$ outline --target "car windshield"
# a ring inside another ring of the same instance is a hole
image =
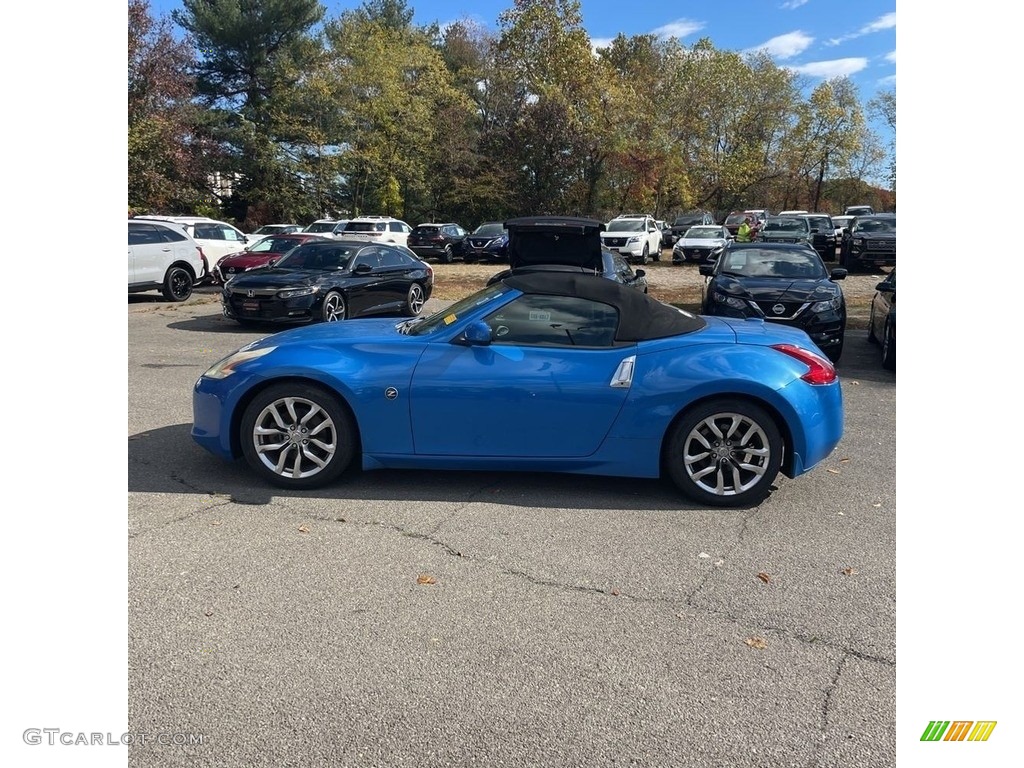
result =
[[[896,228],[896,222],[895,217],[888,219],[868,219],[857,221],[854,225],[853,232],[895,232]]]
[[[826,229],[835,229],[829,217],[823,216],[815,217],[807,217],[811,227],[816,227]]]
[[[746,277],[794,279],[820,279],[828,276],[823,264],[818,256],[811,251],[796,247],[791,250],[771,249],[746,248],[729,251],[725,256],[719,271],[734,275]]]
[[[794,218],[795,219],[769,219],[764,228],[764,232],[775,231],[798,233],[806,233],[809,229],[807,220]]]
[[[506,234],[503,223],[487,223],[479,226],[473,231],[472,235],[495,237],[501,236]]]
[[[644,220],[638,219],[614,219],[606,226],[606,231],[611,232],[632,232],[645,231]]]
[[[735,214],[730,214],[727,218],[725,222],[726,225],[738,225],[742,223],[748,216],[748,214],[742,213]]]
[[[333,270],[344,269],[359,248],[333,243],[317,243],[303,245],[292,250],[277,263],[277,268],[290,269]]]
[[[718,227],[700,226],[702,227],[692,227],[685,232],[684,239],[722,239],[721,229]]]
[[[359,232],[367,232],[384,231],[387,225],[383,222],[349,222],[344,229],[344,233]]]
[[[339,222],[332,221],[327,222],[315,222],[307,226],[304,231],[313,233],[332,232],[337,224]]]
[[[263,253],[267,252],[280,253],[284,253],[299,244],[296,240],[281,237],[267,236],[257,241],[246,249],[250,253]]]
[[[404,328],[406,333],[417,336],[430,334],[447,327],[454,323],[464,314],[483,304],[490,302],[511,290],[500,281],[491,286],[488,286],[454,303],[427,318],[412,318]]]

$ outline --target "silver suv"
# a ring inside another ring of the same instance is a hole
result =
[[[170,221],[128,219],[128,293],[155,290],[161,290],[167,300],[177,302],[185,301],[191,296],[194,285],[206,279],[209,271],[207,259],[200,246],[185,230],[182,225]]]

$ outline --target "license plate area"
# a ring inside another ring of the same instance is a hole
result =
[[[245,300],[242,304],[242,309],[245,311],[250,311],[254,312],[259,311],[260,307],[260,302],[257,300]]]

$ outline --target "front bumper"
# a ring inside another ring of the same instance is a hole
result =
[[[236,295],[230,296],[221,294],[223,316],[233,319],[263,322],[294,323],[309,322],[315,315],[315,310],[322,296],[318,293],[310,295],[284,299],[273,297],[261,297],[249,298]]]

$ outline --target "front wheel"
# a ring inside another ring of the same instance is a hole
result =
[[[325,296],[321,309],[321,318],[323,322],[334,322],[344,320],[346,316],[347,309],[344,298],[340,292],[332,291]]]
[[[645,243],[643,250],[641,258],[641,262],[643,265],[647,265],[649,260],[649,246]]]
[[[419,315],[423,308],[425,302],[424,291],[421,285],[417,283],[412,283],[409,288],[406,303],[403,309],[405,315],[411,317]]]
[[[768,495],[781,466],[783,447],[782,437],[774,420],[763,408],[742,400],[722,399],[701,404],[686,414],[673,426],[666,450],[666,467],[669,475],[681,492],[698,503],[719,507],[748,507],[757,505]]]
[[[172,266],[166,274],[162,290],[163,295],[167,300],[175,302],[182,302],[188,299],[192,293],[194,282],[192,275],[189,271],[183,267],[177,266]]]
[[[350,413],[337,396],[323,388],[298,382],[272,385],[257,395],[244,411],[240,424],[240,442],[246,462],[262,478],[274,485],[290,489],[307,489],[320,487],[336,479],[350,464],[355,454],[357,438],[355,423]]]

